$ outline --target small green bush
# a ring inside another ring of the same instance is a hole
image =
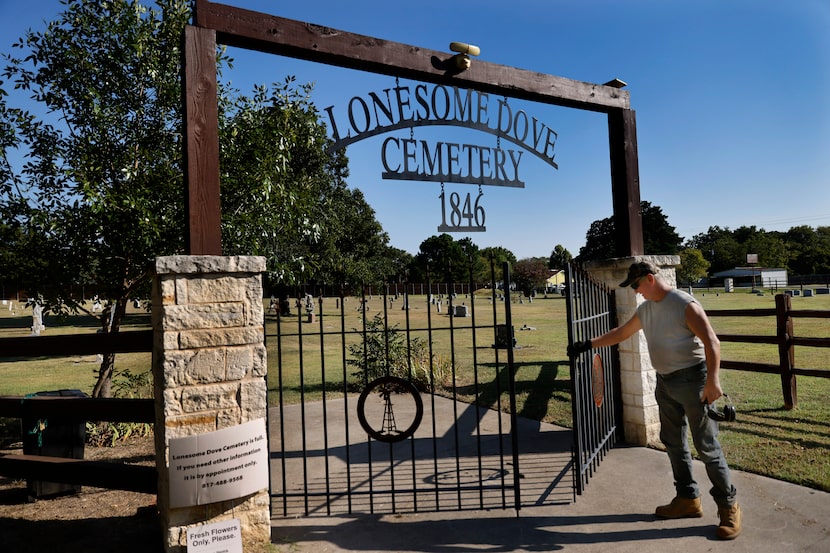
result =
[[[406,335],[400,331],[397,324],[387,328],[381,314],[376,314],[372,320],[366,322],[366,331],[362,343],[349,345],[348,349],[352,358],[346,361],[349,365],[358,369],[351,375],[357,379],[359,390],[365,384],[383,376],[395,376],[412,382],[419,391],[433,392],[436,387],[446,384],[451,368],[449,362],[434,354],[431,358],[427,341],[419,337],[407,339]]]
[[[145,437],[152,434],[152,425],[148,423],[126,422],[86,422],[86,440],[89,445],[101,447],[113,447],[120,441],[125,441],[132,437]],[[153,386],[150,372],[134,373],[127,369],[122,371],[117,371],[113,376],[112,387],[113,397],[136,399],[153,398]]]

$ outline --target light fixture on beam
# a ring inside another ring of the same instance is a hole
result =
[[[627,83],[623,81],[618,78],[614,78],[614,79],[608,82],[604,83],[603,87],[604,86],[608,86],[613,88],[617,88],[619,89],[624,87],[627,86]]]
[[[453,57],[456,67],[461,71],[469,69],[471,65],[471,61],[470,56],[478,56],[480,53],[480,48],[476,46],[459,42],[451,42],[449,46],[450,50],[458,53]]]

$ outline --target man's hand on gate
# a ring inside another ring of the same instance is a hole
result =
[[[592,347],[591,340],[587,340],[583,341],[577,341],[567,346],[567,353],[569,357],[575,357],[584,352],[589,351]]]

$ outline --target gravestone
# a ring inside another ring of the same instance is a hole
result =
[[[41,332],[45,329],[42,318],[43,307],[38,303],[34,303],[32,307],[33,311],[32,319],[33,323],[31,329],[31,336],[40,336]]]

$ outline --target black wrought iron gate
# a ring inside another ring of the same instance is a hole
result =
[[[520,495],[509,268],[505,263],[497,277],[496,266],[491,267],[492,286],[474,285],[471,268],[469,282],[388,283],[379,288],[309,287],[279,290],[266,312],[266,341],[269,359],[269,392],[278,394],[278,409],[271,409],[269,424],[272,462],[271,487],[273,516],[429,511],[520,507]]]
[[[618,433],[618,423],[622,420],[619,381],[619,360],[616,346],[594,349],[571,359],[571,373],[574,439],[573,461],[574,467],[575,492],[581,495],[590,478],[606,454],[613,446]],[[601,335],[616,326],[614,291],[593,279],[590,275],[574,264],[569,264],[566,271],[568,335],[569,344]]]

